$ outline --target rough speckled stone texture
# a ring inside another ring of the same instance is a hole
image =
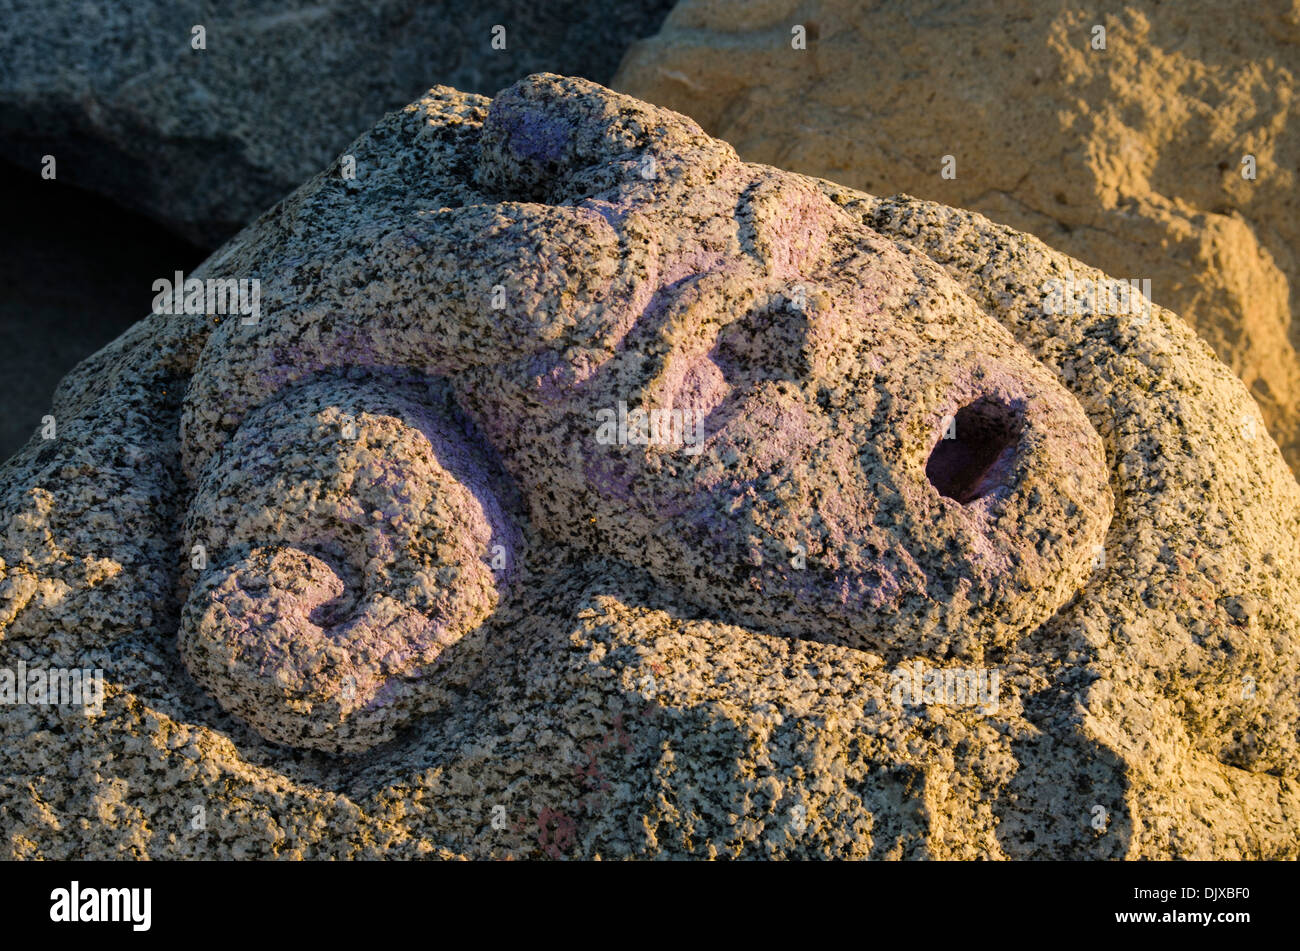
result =
[[[1253,2],[1127,0],[1099,8],[1071,0],[924,0],[900,4],[847,0],[681,0],[658,35],[631,48],[613,84],[616,89],[692,116],[708,133],[732,143],[743,158],[809,174],[875,193],[901,192],[978,211],[1120,278],[1150,279],[1153,299],[1185,317],[1248,385],[1294,472],[1300,472],[1300,191],[1299,10],[1293,0]],[[806,26],[806,50],[791,49],[793,23]],[[1106,28],[1106,50],[1092,49],[1094,24]],[[1257,179],[1243,179],[1242,157],[1256,158]],[[941,178],[943,156],[956,158],[956,178]]]
[[[504,569],[516,561],[513,538],[484,466],[472,459],[472,443],[455,426],[423,406],[438,402],[425,385],[407,387],[389,377],[366,384],[326,378],[284,391],[250,415],[198,478],[185,529],[186,549],[202,546],[205,564],[196,570],[181,627],[181,651],[197,680],[268,739],[338,751],[360,751],[385,740],[417,710],[416,689],[429,683],[418,676],[445,648],[491,615],[509,573],[495,577],[489,565],[497,549]]]
[[[685,118],[579,80],[537,75],[489,99],[440,87],[356,140],[357,180],[327,168],[209,259],[200,275],[262,279],[261,320],[150,316],[67,378],[57,395],[58,439],[32,442],[3,468],[0,662],[104,667],[110,685],[102,713],[26,705],[1,708],[0,826],[13,856],[209,856],[1296,857],[1300,796],[1296,786],[1300,491],[1244,387],[1180,319],[1157,306],[1148,319],[1043,313],[1041,286],[1068,273],[1104,275],[979,215],[903,196],[887,200],[740,160]],[[621,444],[599,438],[603,409],[699,411],[701,439]],[[981,705],[899,695],[900,671],[996,674],[997,692]]]
[[[0,142],[9,158],[35,174],[47,152],[56,155],[60,180],[102,193],[143,212],[210,250],[327,163],[356,135],[436,82],[488,94],[532,71],[553,70],[607,82],[629,42],[653,33],[672,4],[667,0],[591,4],[574,0],[477,0],[473,3],[420,0],[243,0],[213,5],[190,0],[134,0],[130,4],[60,0],[0,0]],[[206,50],[192,49],[192,27],[204,26]],[[504,49],[493,47],[495,26],[505,27]]]

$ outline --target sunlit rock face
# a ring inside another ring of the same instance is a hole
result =
[[[583,81],[537,74],[488,99],[439,87],[356,140],[356,177],[337,164],[310,181],[214,255],[197,277],[260,280],[257,319],[153,315],[71,374],[56,397],[57,438],[37,439],[5,466],[2,649],[10,658],[103,667],[110,686],[102,714],[28,705],[4,711],[19,739],[6,754],[6,810],[13,854],[628,856],[1092,857],[1294,855],[1299,492],[1247,393],[1177,317],[1157,308],[1139,318],[1043,312],[1043,281],[1092,270],[978,216],[901,196],[887,201],[739,159],[685,118]],[[58,809],[98,816],[89,827],[43,822],[50,799],[22,778],[40,773],[67,787]],[[89,782],[57,751],[73,741],[125,787]],[[199,835],[186,827],[194,803],[227,817]]]
[[[1130,0],[1106,13],[1067,2],[1032,0],[918,0],[905,4],[824,0],[678,0],[657,36],[633,43],[610,85],[622,92],[688,115],[752,162],[768,163],[874,193],[904,192],[987,215],[1117,277],[1150,281],[1146,294],[1186,319],[1247,385],[1294,473],[1300,473],[1300,255],[1300,166],[1300,99],[1294,95],[1300,23],[1293,4],[1224,3],[1219,0]]]

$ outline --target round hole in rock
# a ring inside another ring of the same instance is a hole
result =
[[[991,397],[983,397],[957,410],[952,427],[946,429],[933,450],[926,465],[926,475],[933,486],[944,496],[965,505],[987,495],[1010,479],[1023,427],[1023,412]]]

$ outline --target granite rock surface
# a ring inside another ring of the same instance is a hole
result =
[[[687,118],[584,81],[539,73],[487,98],[439,86],[355,140],[356,178],[327,167],[208,259],[196,278],[261,281],[257,318],[155,313],[84,363],[59,387],[54,438],[37,437],[0,469],[0,666],[102,668],[108,686],[101,708],[14,702],[0,707],[0,830],[13,857],[133,856],[452,857],[1296,857],[1300,794],[1296,784],[1300,491],[1247,390],[1179,317],[1155,305],[1133,315],[1044,309],[1043,287],[1071,276],[1102,282],[1106,275],[979,215],[906,196],[885,199],[740,159]]]

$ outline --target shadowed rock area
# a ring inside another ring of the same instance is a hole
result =
[[[0,157],[8,161],[6,207],[17,225],[3,240],[6,298],[0,310],[0,401],[6,412],[0,428],[0,458],[15,452],[47,415],[54,386],[64,374],[135,321],[155,279],[189,267],[210,251],[335,157],[354,137],[437,81],[488,94],[533,71],[550,70],[608,82],[629,42],[655,32],[671,1],[591,4],[568,0],[456,3],[389,0],[368,3],[256,0],[227,4],[133,0],[132,4],[0,0]],[[38,179],[47,154],[55,159],[55,180]],[[195,49],[194,26],[203,26],[202,49]]]
[[[160,230],[156,224],[103,198],[0,162],[0,199],[18,227],[0,233],[0,283],[7,289],[0,301],[0,405],[5,410],[0,425],[0,457],[8,458],[41,428],[43,417],[50,413],[52,395],[59,381],[86,357],[131,327],[151,302],[151,282],[159,276],[199,264],[208,253]]]
[[[1025,857],[1295,857],[1300,491],[1244,387],[1180,318],[1157,306],[1141,317],[1097,313],[1086,299],[1062,315],[1044,310],[1040,287],[1067,274],[1106,275],[979,215],[904,196],[887,199],[741,160],[687,118],[582,80],[536,74],[489,99],[439,86],[355,140],[356,178],[329,166],[206,260],[196,277],[262,280],[260,319],[152,314],[69,375],[57,393],[58,439],[35,439],[0,469],[0,663],[103,668],[109,686],[102,707],[5,705],[0,812],[12,856]]]
[[[329,161],[355,136],[426,89],[431,77],[471,92],[490,93],[532,71],[551,70],[608,81],[630,41],[653,33],[672,4],[667,0],[596,5],[568,0],[532,3],[503,0],[471,3],[386,0],[356,4],[347,0],[245,0],[218,8],[193,1],[139,0],[128,5],[0,0],[0,53],[0,147],[12,162],[35,172],[44,154],[55,154],[62,181],[107,195],[204,247],[213,248]]]

